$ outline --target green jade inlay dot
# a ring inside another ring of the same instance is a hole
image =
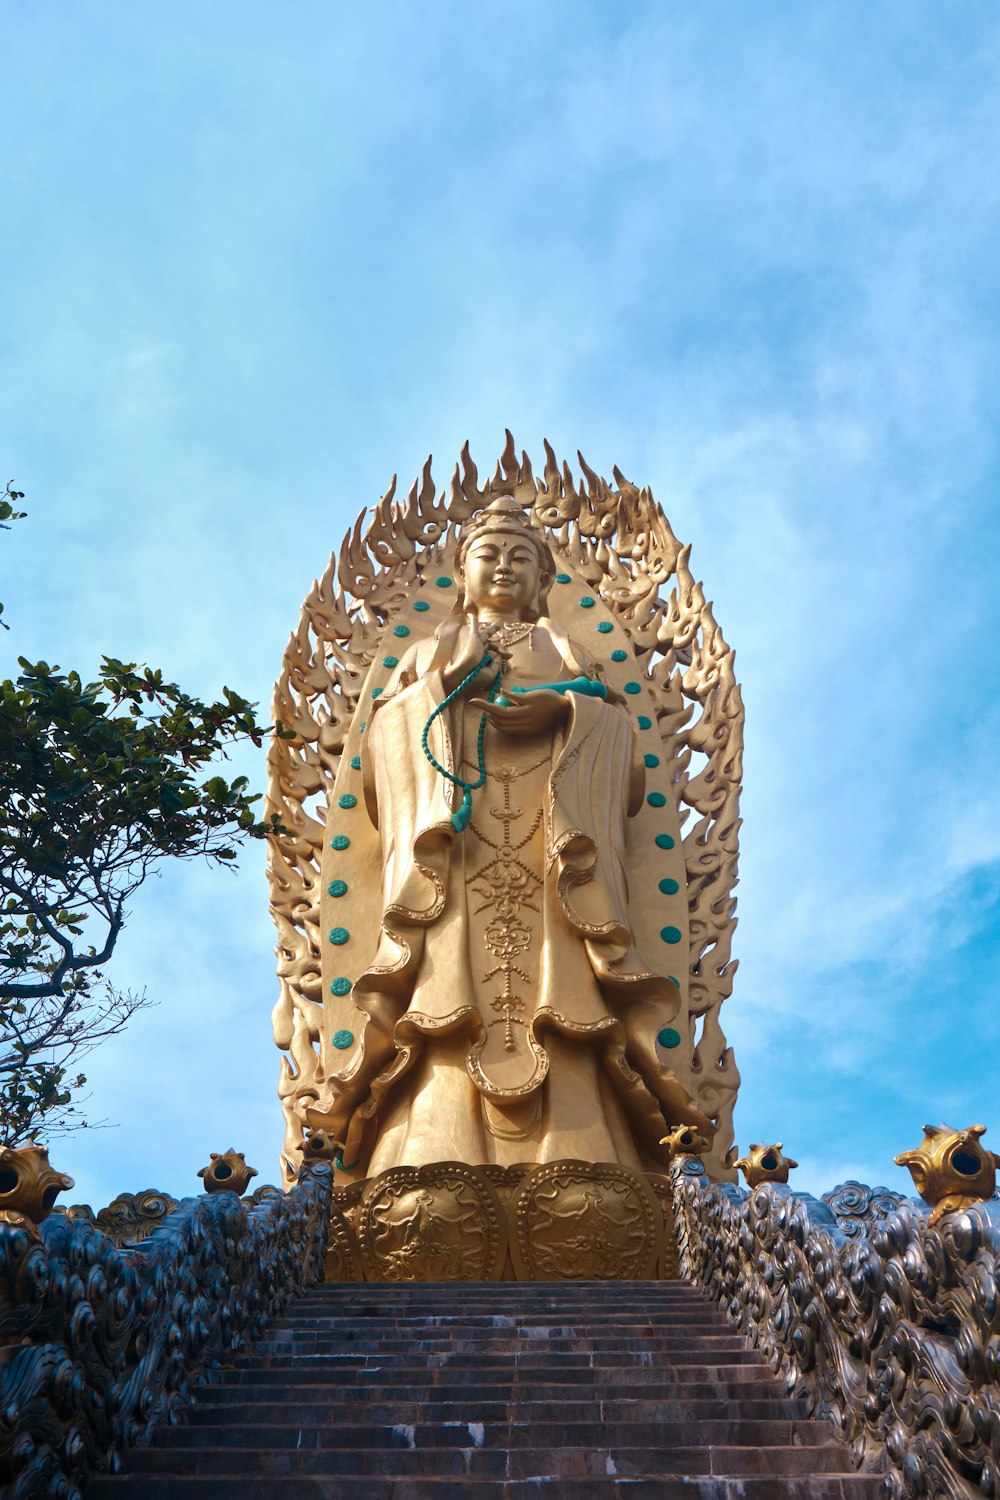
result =
[[[453,580],[449,577],[443,576],[436,579],[436,585],[440,588],[448,588],[452,586]]]
[[[389,655],[383,658],[383,666],[390,669],[395,668],[398,664],[398,658],[392,655]]]
[[[653,753],[646,753],[643,758],[645,767],[652,769],[660,766],[660,757]]]
[[[336,927],[331,930],[329,934],[329,939],[330,943],[336,946],[342,946],[348,942],[350,935],[348,929],[341,927]]]
[[[338,800],[338,804],[341,809],[348,810],[353,809],[357,804],[357,797],[353,794],[347,793],[340,796]]]
[[[410,633],[410,628],[404,624],[401,624],[393,627],[393,635],[399,638],[407,637]]]
[[[672,849],[675,845],[675,839],[670,834],[658,834],[655,839],[655,843],[658,848],[667,850]]]
[[[350,838],[342,833],[334,836],[331,842],[331,848],[338,851],[342,851],[350,847]]]
[[[596,601],[593,596],[585,595],[586,596],[581,596],[578,602],[581,608],[588,609],[594,607]]]
[[[673,1049],[680,1045],[681,1039],[680,1033],[675,1029],[671,1027],[664,1027],[658,1032],[657,1039],[658,1043],[665,1049]]]
[[[414,611],[422,613],[428,611],[430,606],[427,601],[421,600],[416,600],[412,607]]]
[[[682,935],[681,930],[674,926],[665,926],[660,933],[661,939],[668,944],[675,944],[681,941]]]
[[[563,573],[555,574],[555,582],[562,585],[570,583],[571,581],[570,575]]]
[[[359,756],[353,756],[350,761],[350,767],[354,770],[360,770],[361,766],[361,761]]]
[[[342,897],[348,892],[348,886],[347,882],[338,879],[331,882],[328,887],[328,892],[331,897]]]
[[[656,808],[660,808],[666,805],[666,798],[664,794],[659,792],[650,792],[646,798],[648,805]]]
[[[341,1050],[345,1049],[351,1046],[354,1040],[354,1034],[349,1030],[344,1029],[336,1031],[332,1038],[332,1042],[335,1047]]]
[[[639,715],[637,718],[637,723],[640,730],[649,730],[652,726],[652,721],[647,715]]]
[[[611,654],[611,661],[620,663],[627,660],[628,653],[622,649],[616,649]]]
[[[624,690],[626,694],[633,695],[638,695],[641,691],[641,685],[637,682],[631,681],[624,684]]]
[[[352,983],[347,977],[338,977],[331,981],[329,988],[332,994],[336,996],[345,996],[350,993],[352,987]]]
[[[672,878],[667,877],[660,880],[658,884],[660,892],[667,895],[673,895],[679,893],[679,884],[677,880]]]

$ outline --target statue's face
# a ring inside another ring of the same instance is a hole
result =
[[[477,610],[486,609],[507,615],[521,616],[536,600],[542,575],[542,558],[533,543],[510,533],[486,533],[471,544],[464,558],[464,574],[467,603]]]

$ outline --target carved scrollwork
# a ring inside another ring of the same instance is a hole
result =
[[[896,1204],[885,1217],[875,1218],[875,1204],[897,1195],[844,1183],[823,1202],[783,1186],[763,1185],[751,1193],[692,1174],[689,1163],[672,1167],[682,1274],[705,1287],[813,1412],[828,1415],[849,1444],[857,1467],[886,1468],[886,1493],[897,1497],[921,1495],[946,1500],[1000,1495],[1000,1384],[998,1380],[1000,1245],[1000,1202],[992,1201],[946,1215],[933,1226],[924,1207],[908,1199]],[[839,1222],[838,1209],[863,1206],[872,1216],[866,1236]]]
[[[905,1196],[884,1187],[870,1187],[854,1180],[850,1180],[821,1195],[822,1200],[831,1208],[840,1229],[848,1238],[859,1238],[864,1236],[907,1201]]]
[[[364,1278],[356,1236],[347,1216],[338,1208],[331,1204],[327,1248],[324,1272],[324,1280],[330,1282],[362,1282]]]
[[[673,1187],[669,1175],[646,1173],[646,1180],[658,1199],[663,1221],[663,1231],[660,1255],[655,1274],[660,1280],[675,1280],[680,1278],[678,1252],[673,1206]]]
[[[103,1232],[115,1245],[122,1246],[137,1243],[147,1238],[177,1207],[177,1200],[157,1189],[146,1189],[134,1194],[122,1193],[95,1214],[88,1205],[74,1205],[54,1210],[57,1214],[62,1212],[73,1221],[90,1223]]]
[[[248,1210],[233,1193],[184,1200],[139,1245],[118,1246],[95,1224],[66,1213],[53,1213],[34,1238],[23,1228],[0,1222],[0,1489],[13,1500],[43,1494],[78,1500],[86,1474],[115,1467],[123,1450],[147,1442],[154,1425],[179,1409],[213,1363],[257,1338],[293,1294],[320,1279],[325,1254],[331,1170],[319,1164],[288,1194],[271,1194]]]
[[[290,833],[273,841],[270,859],[271,904],[277,932],[279,994],[272,1016],[275,1040],[282,1053],[279,1091],[286,1123],[284,1154],[285,1183],[293,1181],[309,1108],[323,1090],[331,1064],[328,1001],[322,982],[321,870],[325,821],[350,727],[370,669],[384,648],[388,622],[423,591],[423,628],[411,623],[405,633],[432,629],[444,616],[438,589],[425,588],[438,574],[451,572],[460,528],[477,510],[500,495],[513,498],[543,528],[558,563],[592,589],[628,638],[644,688],[652,695],[662,763],[680,809],[688,907],[687,964],[679,966],[687,999],[670,1065],[717,1129],[705,1160],[715,1178],[733,1175],[727,1160],[739,1075],[720,1022],[721,1006],[732,990],[742,751],[744,713],[732,655],[690,564],[690,547],[682,546],[650,491],[632,484],[615,468],[611,485],[580,459],[581,481],[546,446],[541,478],[509,434],[494,475],[483,482],[466,446],[446,494],[437,495],[428,462],[405,499],[397,498],[395,478],[365,524],[364,511],[306,598],[299,624],[289,640],[273,698],[273,713],[295,736],[273,741],[269,753],[269,806]]]
[[[637,1174],[619,1165],[569,1161],[546,1164],[530,1172],[516,1189],[511,1202],[511,1257],[518,1280],[615,1279],[632,1280],[653,1278],[662,1247],[662,1215],[652,1186]]]
[[[444,1162],[418,1168],[398,1167],[376,1177],[366,1185],[355,1219],[365,1276],[372,1281],[482,1281],[498,1279],[506,1251],[505,1216],[494,1188],[477,1169],[457,1162]]]

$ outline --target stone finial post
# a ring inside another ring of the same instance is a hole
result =
[[[924,1138],[920,1146],[896,1155],[895,1163],[909,1170],[918,1194],[932,1209],[930,1223],[935,1224],[943,1215],[991,1198],[996,1190],[996,1168],[1000,1163],[1000,1157],[984,1148],[979,1140],[987,1128],[980,1123],[959,1131],[945,1124],[924,1126]]]
[[[246,1163],[243,1153],[236,1152],[234,1147],[223,1153],[212,1153],[209,1165],[199,1170],[198,1176],[203,1179],[206,1193],[215,1193],[225,1191],[231,1191],[241,1194],[245,1191],[251,1179],[258,1175],[257,1171]]]
[[[740,1158],[734,1165],[743,1172],[748,1186],[751,1190],[765,1183],[787,1184],[788,1180],[789,1170],[798,1166],[798,1162],[784,1154],[782,1142],[767,1144],[752,1144],[746,1157]]]

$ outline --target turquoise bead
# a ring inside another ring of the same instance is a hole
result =
[[[342,927],[336,927],[331,930],[329,934],[329,939],[330,943],[336,946],[341,946],[347,943],[350,935],[347,929]]]
[[[608,620],[601,620],[597,626],[597,631],[602,634],[607,634],[613,632],[614,626],[612,622]]]
[[[661,939],[668,944],[675,944],[681,941],[682,937],[682,931],[674,926],[665,926],[660,933]]]
[[[427,601],[421,600],[416,600],[412,607],[415,612],[426,612],[430,607]]]
[[[664,878],[659,881],[659,889],[661,893],[668,895],[678,894],[679,890],[679,883],[674,878]]]
[[[398,664],[398,658],[392,655],[389,655],[383,658],[383,666],[390,669],[395,668]]]
[[[675,840],[672,835],[662,833],[656,836],[655,841],[657,847],[667,850],[674,848],[675,844]]]
[[[393,635],[400,638],[407,637],[410,633],[410,628],[404,624],[393,626]]]
[[[338,977],[333,980],[330,985],[330,990],[333,995],[338,996],[344,996],[350,993],[352,985],[351,981],[345,977]]]
[[[341,809],[348,810],[353,809],[357,804],[357,798],[354,794],[346,793],[339,797],[338,804]]]
[[[617,649],[611,653],[611,661],[620,663],[627,660],[628,654],[624,649]]]
[[[666,798],[664,794],[659,792],[651,792],[647,797],[647,804],[655,808],[660,808],[666,805]]]
[[[652,726],[652,721],[647,715],[639,715],[637,718],[637,723],[640,730],[649,730]]]
[[[328,892],[331,897],[342,897],[348,892],[348,884],[342,880],[338,879],[331,882],[328,887]]]
[[[374,700],[381,696],[383,692],[383,688],[380,686],[371,690],[371,698]]]
[[[680,1045],[681,1039],[680,1033],[675,1029],[671,1027],[664,1027],[658,1032],[657,1039],[658,1043],[666,1049],[673,1049]]]
[[[359,727],[359,734],[363,734],[365,730],[366,726],[366,721],[362,721]]]
[[[452,586],[453,581],[450,577],[442,576],[436,579],[436,585],[440,588],[447,588]]]
[[[360,770],[361,766],[361,761],[359,756],[353,756],[350,761],[350,767],[354,770]]]
[[[565,573],[560,573],[555,575],[554,581],[559,584],[568,584],[571,580],[570,575]]]
[[[632,681],[625,683],[624,688],[625,693],[631,695],[638,695],[641,691],[641,685],[637,682]]]
[[[342,1050],[351,1046],[354,1040],[354,1035],[349,1029],[338,1030],[333,1036],[332,1040],[334,1047]]]
[[[350,845],[350,839],[347,835],[339,834],[334,836],[331,842],[331,848],[335,850],[340,851],[347,849]]]
[[[586,595],[581,597],[578,602],[581,608],[588,609],[594,607],[596,601],[593,596]]]
[[[646,753],[643,758],[645,767],[652,769],[660,766],[660,757],[652,753]]]

